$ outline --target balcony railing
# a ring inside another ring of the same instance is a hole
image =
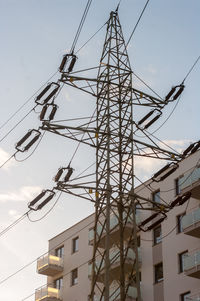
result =
[[[110,231],[113,231],[114,234],[114,229],[118,230],[119,221],[118,217],[116,215],[112,215],[110,218]],[[99,237],[102,233],[102,239],[105,235],[105,229],[103,229],[103,223],[104,225],[103,221],[101,225],[100,223],[97,228],[97,234]],[[125,227],[132,226],[133,222],[129,216],[126,220],[126,212],[124,215],[124,223]],[[89,241],[91,245],[94,239],[94,229],[90,229],[89,234]],[[137,225],[140,221],[140,217],[139,214],[136,214],[136,223]],[[112,235],[112,233],[109,234]]]
[[[109,253],[111,268],[110,266],[110,270],[115,270],[117,274],[117,269],[119,268],[120,264],[120,254],[119,249],[115,248],[117,249],[110,249],[110,255]],[[134,253],[133,249],[129,248],[127,252],[125,249],[124,253],[125,257],[125,263],[124,263],[127,267],[127,272],[129,271],[128,266],[130,266],[132,270],[135,259],[135,251]],[[99,273],[101,276],[104,272],[104,267],[105,263],[104,261],[102,262],[97,260],[95,263],[95,271],[96,273],[99,269],[100,267],[100,271]],[[89,278],[91,277],[92,273],[92,264],[91,262],[88,266],[88,274]],[[140,265],[142,260],[141,257],[141,252],[139,247],[138,249],[138,257],[139,263]],[[115,276],[113,272],[114,271],[112,271],[112,275]]]
[[[47,254],[48,255],[39,258],[37,262],[37,270],[39,274],[41,274],[49,276],[53,276],[62,271],[63,271],[63,258],[58,257],[53,255]]]
[[[62,293],[62,288],[60,289],[55,288],[51,286],[45,286],[35,291],[35,301],[61,301],[63,300]]]
[[[200,250],[197,251],[191,254],[188,254],[184,255],[184,271],[187,276],[195,277],[200,279]]]
[[[188,191],[186,190],[191,190],[194,198],[200,199],[199,191],[200,187],[200,167],[196,167],[195,169],[190,170],[185,173],[183,177],[179,178],[178,185],[179,183],[179,189],[181,193],[184,192]]]
[[[183,215],[182,222],[182,226],[185,233],[189,235],[195,236],[200,238],[200,208],[197,209],[189,213],[184,216]]]
[[[129,286],[128,291],[126,293],[126,297],[125,301],[128,300],[135,301],[137,297],[137,288],[132,286]],[[116,301],[120,300],[120,288],[111,288],[110,291],[109,301]],[[95,299],[95,301],[99,301],[100,299],[101,298],[97,296]],[[104,297],[100,300],[104,301]]]

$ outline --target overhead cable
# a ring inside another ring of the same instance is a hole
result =
[[[141,13],[135,26],[130,36],[126,45],[126,49],[128,45],[129,44],[131,39],[132,39],[133,35],[134,34],[137,27],[142,17],[149,2],[149,0],[147,0],[147,1]]]

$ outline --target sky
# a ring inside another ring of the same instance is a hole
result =
[[[0,116],[0,163],[2,163],[15,152],[15,145],[26,133],[29,129],[37,129],[40,124],[37,112],[32,112],[17,127],[16,125],[34,106],[34,94],[57,71],[63,55],[69,52],[87,0],[0,0],[0,101],[1,107]],[[145,12],[128,47],[128,51],[133,71],[163,98],[173,86],[181,83],[200,53],[200,44],[199,35],[200,21],[199,17],[200,7],[200,0],[150,0]],[[47,132],[34,153],[30,152],[16,156],[19,162],[13,159],[0,169],[1,184],[0,189],[0,231],[2,230],[27,211],[27,204],[44,189],[53,188],[54,184],[53,179],[59,167],[68,165],[77,144]],[[93,212],[94,208],[92,203],[63,194],[54,208],[42,221],[32,222],[25,219],[3,236],[0,236],[0,282],[40,256],[48,250],[48,240]],[[158,138],[180,151],[194,141],[199,140],[199,89],[200,63],[195,66],[185,83],[185,89],[175,110],[168,120],[163,124],[171,113],[175,104],[170,104],[165,110],[162,117],[151,129]],[[31,295],[27,300],[34,300],[34,290],[46,282],[45,276],[41,276],[36,273],[36,262],[1,284],[1,301],[20,301]],[[59,107],[56,119],[67,119],[92,115],[95,105],[95,99],[65,86],[56,101]],[[76,47],[76,51],[108,20],[110,11],[116,9],[118,0],[93,0],[91,7]],[[98,66],[104,41],[105,26],[78,54],[75,70]],[[127,41],[146,2],[142,0],[121,0],[119,15],[126,42]],[[78,174],[95,161],[95,154],[81,145],[73,161],[73,167]],[[153,163],[147,159],[141,160],[135,159],[136,174],[143,180],[153,175],[153,169],[160,167],[160,162]],[[36,220],[43,216],[52,205],[54,201],[42,210],[31,215],[31,219]],[[30,100],[16,116],[2,128],[1,127],[30,97]],[[133,76],[133,86],[152,93]],[[134,120],[139,121],[140,111],[134,110]],[[50,81],[58,79],[58,73]],[[14,127],[7,137],[3,137]]]

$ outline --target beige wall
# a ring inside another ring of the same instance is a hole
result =
[[[180,294],[190,290],[193,293],[200,289],[200,280],[186,276],[182,273],[179,273],[178,258],[178,254],[186,250],[200,249],[200,239],[198,239],[182,233],[177,234],[176,227],[176,216],[182,213],[186,210],[186,204],[175,208],[168,213],[167,218],[162,224],[162,232],[163,236],[167,235],[159,245],[153,246],[153,235],[152,231],[145,232],[141,232],[141,243],[142,265],[141,269],[142,275],[142,280],[141,284],[142,296],[142,301],[180,301]],[[64,280],[64,301],[85,301],[90,291],[90,282],[88,278],[88,266],[86,262],[90,260],[92,255],[92,246],[88,246],[88,230],[92,227],[94,215],[92,215],[63,232],[49,241],[49,248],[51,249],[64,244],[64,272],[60,274],[57,278],[62,275]],[[175,197],[175,179],[196,164],[200,157],[200,152],[197,152],[181,162],[177,171],[161,183],[155,183],[151,184],[152,191],[161,190],[161,197],[169,204]],[[163,263],[164,277],[164,281],[157,284],[154,283],[154,265],[162,261]],[[146,186],[141,185],[136,188],[136,192],[142,196],[150,199],[152,194]],[[71,284],[70,271],[78,266],[78,284],[72,287]],[[79,235],[79,251],[72,255],[72,239]],[[187,208],[187,211],[200,205],[200,201],[195,199],[191,199]],[[141,220],[145,219],[152,211],[141,212]],[[56,279],[48,277],[48,283]],[[149,184],[146,181],[145,185]]]

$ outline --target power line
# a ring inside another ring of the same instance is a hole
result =
[[[85,21],[90,7],[92,2],[92,0],[88,0],[88,2],[87,3],[82,17],[78,28],[73,42],[72,44],[71,51],[69,52],[73,53],[79,37]]]
[[[35,95],[50,81],[58,72],[57,70],[41,87],[35,92],[33,92],[35,93],[31,95],[33,96],[30,96],[16,111],[16,112],[11,115],[0,127],[1,130],[16,114],[21,111],[21,110]]]
[[[142,17],[142,15],[143,15],[146,8],[149,2],[149,0],[147,0],[147,1],[142,11],[136,24],[130,36],[126,45],[126,49],[128,45],[129,44],[131,39],[132,39],[133,34],[134,34],[137,27]]]
[[[189,70],[184,79],[183,82],[183,84],[188,77],[194,68],[195,66],[198,62],[200,58],[200,56],[198,56],[198,57],[192,66]]]
[[[5,229],[0,232],[0,237],[2,236],[15,226],[21,221],[25,218],[30,210],[28,211],[21,216],[17,219],[11,224],[5,228]]]

